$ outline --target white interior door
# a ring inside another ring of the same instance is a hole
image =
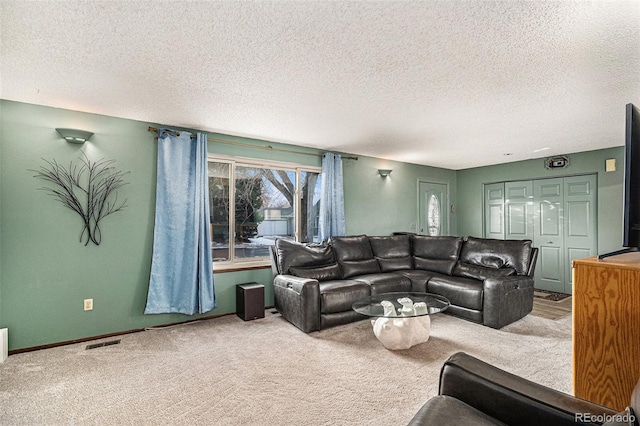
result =
[[[564,293],[572,294],[572,260],[597,255],[597,223],[596,219],[597,213],[597,198],[595,192],[597,188],[597,178],[594,174],[585,176],[577,176],[564,178],[565,241],[564,241],[566,265],[565,272],[565,286]]]
[[[485,238],[498,239],[505,239],[505,233],[504,225],[505,219],[505,192],[505,183],[484,184],[484,198],[485,202],[484,207],[485,211],[484,212],[484,234]]]
[[[534,278],[536,288],[546,290],[572,294],[572,259],[594,256],[597,251],[597,176],[591,175],[570,177],[498,183],[484,185],[484,234],[486,238],[507,239],[531,239],[539,251]]]
[[[539,248],[539,254],[534,276],[535,288],[558,292],[564,292],[565,269],[564,244],[564,186],[562,178],[557,178],[534,181],[534,198],[536,213],[534,245]]]
[[[534,210],[533,181],[505,182],[505,239],[521,240],[526,239],[533,240],[534,232]]]

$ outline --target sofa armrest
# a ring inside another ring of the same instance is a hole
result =
[[[533,291],[534,281],[532,277],[515,275],[511,276],[496,278],[487,278],[483,283],[484,288],[483,309],[483,324],[498,329],[517,320],[522,318],[532,311],[533,307]]]
[[[290,275],[277,275],[274,279],[274,305],[284,318],[306,333],[320,329],[320,301],[319,282],[314,279],[303,278]]]
[[[612,416],[618,413],[608,408],[569,395],[530,381],[497,368],[467,354],[460,352],[453,355],[445,362],[440,374],[439,394],[451,396],[508,425],[564,425],[593,424],[579,421],[585,418]]]

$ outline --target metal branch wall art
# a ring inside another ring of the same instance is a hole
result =
[[[86,246],[91,242],[97,245],[101,244],[102,236],[100,223],[106,216],[125,209],[127,200],[119,201],[117,190],[126,184],[122,178],[129,172],[124,173],[116,170],[112,167],[114,160],[107,160],[103,159],[93,162],[85,156],[78,159],[82,163],[78,165],[71,162],[67,168],[54,161],[43,160],[48,164],[42,166],[37,170],[31,170],[37,173],[34,177],[40,178],[54,186],[40,188],[80,216],[83,222],[83,228],[78,239]]]

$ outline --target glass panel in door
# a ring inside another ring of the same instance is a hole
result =
[[[448,207],[448,185],[443,183],[419,182],[419,220],[418,233],[422,235],[438,236],[449,234]]]

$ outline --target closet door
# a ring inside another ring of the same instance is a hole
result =
[[[486,238],[509,239],[532,239],[534,247],[539,249],[534,278],[536,288],[551,291],[572,294],[572,260],[592,256],[597,253],[597,175],[584,175],[570,177],[499,183],[484,185],[485,215],[484,233]]]
[[[596,219],[597,211],[596,205],[597,201],[596,193],[597,183],[596,175],[568,177],[564,179],[564,201],[565,223],[565,257],[566,261],[564,293],[572,294],[572,271],[571,266],[574,259],[589,257],[597,254],[597,223]]]
[[[558,292],[565,292],[565,268],[564,231],[565,224],[564,217],[564,183],[562,178],[538,180],[533,182],[534,190],[534,206],[536,213],[534,224],[535,229],[533,242],[534,246],[540,248],[534,277],[535,283],[535,288]]]
[[[504,215],[505,191],[504,192],[505,184],[503,183],[497,183],[495,184],[488,184],[484,185],[484,233],[485,238],[501,239],[505,239],[505,232],[504,223],[505,219]]]
[[[520,181],[516,182],[505,182],[505,238],[518,240],[527,239],[533,240],[534,234],[534,208],[533,185],[533,181]]]

